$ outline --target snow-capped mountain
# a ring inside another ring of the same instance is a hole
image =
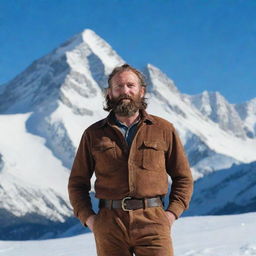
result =
[[[87,29],[69,40],[47,55],[35,61],[25,70],[11,81],[0,87],[0,179],[3,183],[0,188],[0,210],[4,213],[2,221],[7,220],[5,228],[15,238],[20,238],[21,225],[16,220],[23,219],[22,223],[27,227],[32,224],[44,223],[38,234],[31,227],[26,230],[27,235],[31,231],[30,238],[47,237],[46,232],[50,222],[59,223],[68,223],[65,227],[71,226],[73,213],[67,196],[67,184],[70,168],[83,131],[86,127],[107,115],[103,110],[104,94],[104,89],[107,85],[107,77],[114,67],[123,63],[123,59],[112,49],[110,45],[92,31]],[[235,163],[248,163],[256,160],[256,138],[245,132],[244,124],[251,132],[253,123],[255,124],[255,112],[251,111],[253,104],[239,107],[231,105],[220,95],[205,102],[199,96],[198,103],[195,97],[181,94],[172,80],[151,64],[148,64],[144,70],[148,86],[148,95],[149,101],[148,112],[165,118],[174,124],[178,131],[185,146],[193,171],[195,178],[201,177],[206,174],[213,171],[231,167]],[[212,112],[201,111],[211,106]],[[48,233],[48,237],[53,237],[58,234]],[[3,232],[0,239],[5,239]],[[37,216],[30,218],[26,216]]]
[[[185,95],[183,96],[204,115],[220,126],[220,128],[228,132],[232,132],[235,135],[242,138],[246,138],[246,133],[243,128],[243,122],[240,117],[234,106],[227,101],[219,92],[211,92],[205,91],[201,94],[195,95],[189,96],[191,95]]]
[[[31,235],[34,231],[29,228],[30,223],[44,223],[44,226],[51,226],[49,221],[65,224],[73,215],[72,209],[69,203],[67,191],[67,183],[70,169],[79,140],[83,131],[90,123],[103,117],[105,113],[102,109],[103,97],[102,88],[107,78],[107,74],[116,66],[124,62],[107,43],[90,30],[85,30],[84,32],[74,37],[46,56],[33,62],[27,69],[1,88],[0,103],[0,125],[1,133],[0,137],[1,145],[0,151],[1,155],[0,164],[1,168],[0,179],[4,181],[0,191],[2,202],[0,208],[9,213],[2,221],[6,221],[8,216],[13,216],[13,221],[6,222],[10,232],[13,232],[13,237],[20,239],[21,230],[14,232],[20,226],[16,219],[23,219],[23,224],[28,223],[26,233],[32,236],[23,238],[24,239],[39,237],[50,230],[41,227],[40,231]],[[11,235],[7,236],[6,232],[0,234],[0,239],[10,239]],[[38,207],[39,202],[43,202],[42,207]],[[38,217],[27,218],[33,214]],[[17,194],[22,198],[17,200]],[[37,200],[32,196],[36,195]],[[8,200],[8,205],[4,202]],[[51,236],[55,236],[57,232]]]
[[[228,169],[227,169],[212,173],[196,181],[195,189],[189,210],[184,215],[212,215],[219,214],[217,215],[251,212],[256,210],[256,162],[253,162],[248,164],[235,165]]]
[[[182,139],[192,167],[194,171],[194,177],[197,178],[212,171],[231,167],[233,163],[237,164],[240,162],[252,162],[255,158],[256,140],[246,137],[244,133],[243,136],[238,136],[235,132],[223,127],[217,122],[213,120],[207,115],[201,112],[191,101],[191,97],[180,93],[172,81],[158,69],[152,65],[148,65],[145,73],[149,84],[149,112],[159,115],[174,123]],[[227,116],[236,124],[239,118],[238,114],[234,114],[234,120],[229,112]],[[224,102],[229,103],[221,96]],[[225,118],[224,113],[221,120]],[[243,148],[241,153],[241,144]],[[222,113],[219,109],[217,112]]]

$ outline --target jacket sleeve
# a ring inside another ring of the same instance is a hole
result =
[[[73,206],[74,215],[78,218],[85,227],[87,226],[85,222],[89,216],[96,213],[92,209],[91,199],[89,193],[91,187],[90,180],[93,174],[94,170],[94,162],[91,154],[90,145],[90,140],[88,135],[85,131],[81,139],[74,161],[72,166],[71,173],[69,178],[68,187],[69,198],[72,206]]]
[[[173,213],[176,217],[176,220],[182,214],[184,210],[188,209],[192,194],[193,190],[193,180],[188,160],[186,156],[185,152],[180,139],[174,127],[173,128],[170,140],[170,147],[168,151],[167,158],[167,172],[171,177],[172,181],[171,190],[169,198],[169,204],[167,210]]]

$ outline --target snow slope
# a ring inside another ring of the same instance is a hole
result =
[[[185,217],[178,219],[174,224],[172,228],[172,235],[175,253],[176,256],[256,256],[256,213],[238,214],[237,215],[223,216]],[[17,255],[31,256],[35,255],[40,256],[80,256],[85,255],[96,256],[95,243],[93,233],[89,233],[67,238],[55,239],[36,241],[0,241],[0,256],[19,256]]]
[[[1,149],[3,166],[0,172],[0,211],[1,215],[0,222],[1,228],[0,237],[6,239],[11,239],[15,236],[18,239],[24,239],[30,237],[29,231],[33,230],[37,234],[33,237],[41,237],[40,232],[47,232],[47,226],[53,225],[51,229],[58,224],[63,223],[69,219],[72,215],[72,210],[68,202],[67,186],[67,182],[69,175],[69,170],[64,167],[59,159],[56,158],[52,153],[44,144],[45,140],[26,131],[25,122],[29,117],[30,113],[25,114],[5,115],[0,116],[0,128],[6,132],[0,133]],[[40,225],[41,231],[36,231],[36,223]]]

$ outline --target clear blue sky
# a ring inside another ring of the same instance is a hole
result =
[[[7,82],[24,69],[34,60],[41,57],[60,45],[64,41],[87,28],[91,29],[104,39],[116,50],[118,54],[130,64],[140,69],[148,63],[155,65],[173,79],[177,87],[182,93],[195,94],[200,93],[204,90],[221,92],[231,103],[238,103],[256,97],[256,0],[43,0],[0,0],[0,84]]]

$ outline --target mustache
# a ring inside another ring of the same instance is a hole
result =
[[[133,98],[131,96],[127,95],[120,95],[116,100],[118,103],[125,99],[133,100]]]
[[[106,95],[105,98],[106,104],[103,109],[108,112],[114,109],[119,106],[126,105],[132,106],[130,105],[136,105],[141,109],[146,109],[147,106],[146,99],[145,97],[140,97],[139,95],[135,96],[130,96],[126,94],[122,94],[115,98],[116,97],[110,97],[112,98],[111,100],[109,95]],[[124,99],[129,99],[130,101],[125,103],[124,105],[122,101]]]

